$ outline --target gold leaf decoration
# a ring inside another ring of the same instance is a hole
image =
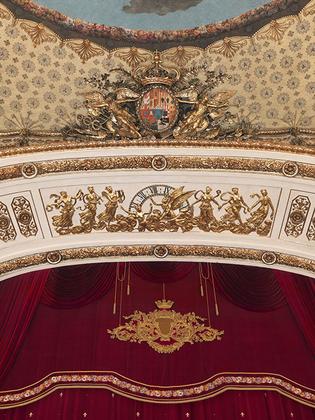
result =
[[[117,339],[121,341],[138,342],[136,343],[146,342],[151,348],[159,353],[171,353],[181,348],[184,344],[188,343],[193,344],[199,342],[210,342],[216,340],[221,340],[224,331],[220,331],[204,325],[205,319],[198,316],[193,312],[182,314],[171,309],[174,302],[164,299],[155,302],[158,308],[152,312],[146,313],[137,310],[131,315],[124,317],[129,320],[126,324],[107,331],[113,339]]]
[[[30,37],[33,43],[34,47],[36,47],[41,44],[45,42],[54,42],[58,41],[59,37],[53,32],[51,31],[46,27],[44,25],[28,21],[26,24],[26,22],[22,22],[20,26]]]
[[[179,66],[184,66],[192,59],[198,56],[202,51],[200,48],[200,50],[195,47],[188,47],[178,46],[177,48],[173,48],[169,50],[163,52],[162,55],[163,59],[174,62],[175,63]]]
[[[65,46],[66,45],[76,53],[78,54],[83,63],[87,62],[90,59],[97,56],[101,56],[105,54],[106,50],[92,43],[88,40],[84,39],[86,40],[69,40],[65,42]]]
[[[12,16],[11,12],[8,10],[2,7],[0,9],[0,19],[5,19],[10,20],[10,19]]]
[[[140,64],[145,62],[152,57],[152,54],[147,51],[141,50],[135,47],[130,47],[132,48],[116,50],[114,54],[125,62],[133,69],[139,66]]]
[[[243,37],[239,39],[231,38],[226,37],[221,41],[216,42],[208,47],[207,50],[211,53],[217,53],[222,55],[227,58],[232,58],[236,54],[239,49],[247,44],[247,40]]]
[[[287,30],[292,24],[296,19],[296,17],[294,16],[289,16],[276,20],[272,20],[271,22],[256,33],[256,38],[259,39],[267,39],[279,42],[282,40]]]
[[[303,15],[306,16],[315,14],[315,0],[314,0],[310,2],[304,7],[304,8],[302,12]]]

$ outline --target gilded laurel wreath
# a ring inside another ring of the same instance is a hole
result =
[[[152,312],[146,313],[140,311],[136,311],[131,315],[125,317],[125,319],[130,321],[123,325],[107,331],[111,336],[111,338],[123,341],[135,342],[140,343],[145,342],[153,349],[159,353],[171,353],[181,348],[185,343],[210,342],[216,340],[220,340],[224,332],[204,325],[205,319],[198,316],[192,312],[185,314],[180,313],[170,309],[173,305],[173,301],[168,301],[164,300],[155,302],[158,308]]]

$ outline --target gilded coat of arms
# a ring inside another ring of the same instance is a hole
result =
[[[107,330],[113,339],[138,343],[146,342],[151,348],[160,353],[171,353],[181,348],[184,344],[188,343],[193,344],[199,342],[210,342],[216,340],[221,340],[224,331],[205,326],[203,322],[205,319],[198,316],[193,312],[182,314],[171,309],[174,303],[173,301],[163,299],[155,302],[158,309],[148,313],[136,311],[131,315],[125,317],[128,322],[111,330]]]
[[[103,140],[135,139],[148,138],[152,139],[177,138],[224,138],[228,136],[239,137],[253,134],[253,128],[250,122],[243,116],[239,116],[230,112],[229,99],[236,93],[232,91],[222,91],[214,93],[213,89],[225,80],[228,76],[221,73],[217,73],[204,67],[188,69],[184,75],[178,68],[162,64],[161,54],[155,51],[152,64],[141,64],[131,72],[121,68],[114,69],[110,72],[85,80],[94,89],[85,93],[85,105],[87,113],[77,115],[75,122],[63,128],[64,137],[84,138],[88,137]]]

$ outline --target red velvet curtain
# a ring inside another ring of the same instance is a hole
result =
[[[175,385],[198,382],[222,372],[274,372],[311,388],[315,376],[312,367],[314,351],[314,280],[288,273],[240,266],[212,265],[221,316],[215,316],[211,278],[207,280],[209,293],[210,310],[207,314],[205,297],[201,297],[198,263],[164,263],[131,263],[130,296],[126,294],[127,284],[116,280],[116,264],[101,264],[62,268],[26,274],[0,283],[0,391],[27,386],[55,371],[115,371],[136,381],[157,385]],[[31,417],[50,420],[55,418],[66,419],[88,418],[125,419],[143,418],[150,420],[192,418],[200,420],[211,418],[283,419],[296,418],[304,420],[313,418],[312,409],[273,392],[265,391],[234,391],[199,402],[169,405],[142,403],[118,396],[107,390],[91,389],[67,389],[56,391],[37,402],[23,407],[0,410],[0,419],[23,419],[33,412]],[[212,327],[225,330],[222,342],[186,345],[176,353],[161,356],[144,343],[127,343],[111,339],[105,330],[125,322],[122,316],[130,314],[136,309],[146,312],[154,310],[154,300],[162,298],[163,294],[175,301],[174,309],[182,313],[193,311],[206,318],[210,315]],[[116,293],[117,314],[112,313]],[[121,263],[120,275],[124,271]]]
[[[69,309],[88,304],[105,295],[112,287],[114,283],[116,269],[115,264],[95,264],[93,265],[88,265],[65,267],[59,268],[51,271],[42,294],[41,303],[58,309]]]
[[[44,399],[27,406],[0,411],[0,420],[20,420],[25,419],[48,420],[149,420],[255,420],[314,420],[315,416],[314,410],[273,392],[252,391],[228,392],[207,400],[195,403],[177,404],[152,404],[131,400],[103,390],[72,389],[74,390],[58,390]]]
[[[314,353],[315,351],[315,281],[300,275],[295,275],[291,273],[286,273],[279,271],[275,271],[275,275],[281,287],[292,312],[294,318],[303,332],[305,339],[311,348]]]
[[[0,383],[13,364],[27,332],[29,326],[35,314],[45,286],[49,271],[44,271],[27,274],[0,283],[0,306],[1,310],[0,315]]]

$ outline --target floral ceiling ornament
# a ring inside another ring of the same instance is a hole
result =
[[[121,50],[116,50],[113,54],[124,61],[133,69],[140,65],[140,64],[145,62],[149,59],[152,59],[152,53],[147,50],[142,50],[138,48],[134,47],[132,47],[127,49]]]
[[[287,17],[281,18],[276,20],[272,20],[268,25],[264,27],[256,33],[256,38],[259,39],[269,39],[278,42],[282,41],[283,38],[287,30],[293,23],[297,18],[297,16],[289,16]]]
[[[248,37],[239,37],[239,39],[236,39],[236,37],[230,38],[225,37],[222,41],[215,42],[215,43],[210,45],[207,49],[210,53],[217,53],[221,54],[225,57],[229,58],[233,58],[239,49],[246,45],[248,41]]]
[[[0,17],[1,19],[5,19],[10,20],[12,17],[12,15],[8,9],[3,9],[5,8],[0,7]]]
[[[205,326],[203,322],[205,319],[198,316],[193,312],[182,314],[171,309],[174,303],[173,301],[163,299],[155,302],[157,308],[153,312],[145,313],[137,310],[131,315],[124,317],[128,322],[111,330],[107,330],[113,339],[138,343],[146,342],[151,348],[159,353],[172,353],[182,347],[187,343],[193,344],[199,342],[211,342],[215,340],[221,340],[224,331]]]
[[[65,45],[67,46],[75,52],[79,56],[83,63],[87,62],[90,59],[94,57],[99,56],[106,55],[104,54],[108,51],[93,43],[86,39],[82,40],[69,40],[65,41]]]
[[[195,47],[184,47],[180,45],[178,47],[162,52],[162,55],[163,59],[173,62],[177,65],[181,67],[187,66],[187,63],[193,59],[194,58],[201,54],[203,54],[203,50],[202,49],[198,49]]]
[[[48,28],[41,24],[27,21],[28,22],[22,22],[20,26],[30,37],[33,43],[34,47],[36,47],[41,44],[45,42],[56,42],[61,39],[54,33],[55,32],[49,30]]]

